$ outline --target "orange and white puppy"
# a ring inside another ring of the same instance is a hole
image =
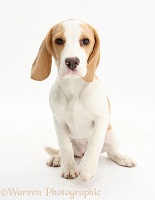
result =
[[[50,104],[54,119],[55,129],[57,134],[60,151],[47,147],[46,150],[49,154],[53,155],[49,160],[48,165],[53,166],[61,166],[61,173],[62,177],[70,179],[77,177],[79,175],[82,181],[88,181],[94,176],[97,170],[100,152],[107,152],[108,158],[112,160],[120,165],[128,167],[133,167],[137,164],[128,157],[118,153],[118,142],[113,133],[109,118],[110,109],[108,99],[95,74],[96,69],[99,63],[100,55],[100,41],[97,33],[93,27],[83,22],[76,20],[67,20],[54,26],[49,32],[42,43],[37,56],[33,64],[31,74],[32,79],[41,81],[47,78],[50,74],[52,62],[52,56],[54,57],[58,70],[58,75],[50,92]],[[83,157],[78,168],[74,159],[74,156]]]

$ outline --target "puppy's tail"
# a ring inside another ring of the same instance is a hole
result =
[[[60,151],[51,147],[47,146],[44,147],[46,152],[50,155],[53,156],[51,155],[55,155],[59,153]]]

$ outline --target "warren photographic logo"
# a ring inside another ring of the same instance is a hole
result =
[[[73,190],[61,189],[57,189],[53,187],[47,187],[40,190],[32,189],[24,189],[13,187],[9,187],[11,188],[5,188],[0,190],[0,196],[6,197],[7,196],[14,196],[18,197],[23,196],[31,197],[35,196],[54,197],[62,198],[64,197],[68,197],[68,199],[74,199],[75,197],[79,197],[82,199],[87,199],[87,197],[94,197],[96,200],[101,194],[101,190],[97,190],[96,188],[92,188],[80,190]]]

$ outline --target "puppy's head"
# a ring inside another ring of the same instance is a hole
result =
[[[43,41],[41,45],[37,56],[33,64],[31,71],[31,78],[40,81],[46,79],[49,75],[51,70],[52,62],[52,55],[56,62],[58,69],[58,75],[62,78],[73,76],[78,76],[83,78],[87,82],[92,82],[94,79],[96,69],[99,63],[100,55],[100,45],[99,38],[97,33],[93,27],[87,24],[80,21],[74,20],[67,20],[60,23],[51,28],[49,32]]]

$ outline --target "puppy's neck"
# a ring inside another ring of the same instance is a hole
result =
[[[83,91],[88,85],[88,83],[84,81],[81,77],[75,76],[69,76],[71,77],[59,78],[58,76],[57,81],[58,83],[62,93],[68,98],[69,97],[76,97],[80,96]]]

